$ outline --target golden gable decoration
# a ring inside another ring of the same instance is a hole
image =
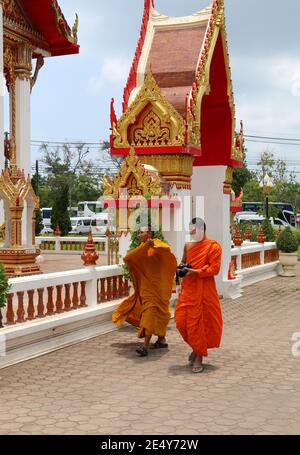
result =
[[[104,192],[104,197],[110,197],[114,199],[119,199],[120,195],[122,189],[127,189],[127,194],[129,197],[136,196],[142,196],[144,197],[148,195],[160,197],[162,191],[159,177],[157,175],[149,174],[144,167],[136,155],[134,149],[131,149],[129,154],[125,159],[117,175],[112,180],[107,176],[103,176]]]
[[[150,69],[148,70],[144,83],[136,97],[127,110],[116,123],[114,123],[112,128],[113,140],[113,146],[117,148],[126,147],[149,147],[172,146],[182,146],[185,142],[185,123],[183,118],[162,94],[158,86]]]

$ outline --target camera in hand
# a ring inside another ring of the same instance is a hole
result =
[[[188,272],[189,271],[185,270],[187,268],[192,269],[192,266],[189,264],[181,263],[177,268],[177,274],[179,278],[182,278],[186,276]]]

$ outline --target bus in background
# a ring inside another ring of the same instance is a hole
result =
[[[275,202],[269,202],[269,207],[272,208],[272,207],[278,210],[277,217],[278,218],[287,223],[293,227],[296,227],[296,216],[293,205],[289,203]],[[263,211],[265,207],[265,203],[261,202],[243,202],[243,212],[259,212]]]
[[[92,217],[104,211],[103,205],[104,204],[99,201],[83,201],[78,203],[78,217]]]

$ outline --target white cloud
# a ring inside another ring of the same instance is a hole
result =
[[[123,84],[125,86],[129,73],[131,62],[128,58],[120,56],[105,59],[98,75],[91,77],[88,84],[88,91],[92,94],[98,94],[106,87],[119,86]]]

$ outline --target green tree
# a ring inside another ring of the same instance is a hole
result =
[[[264,197],[258,182],[256,179],[252,178],[253,179],[249,181],[245,184],[244,189],[243,200],[249,202],[263,202]]]
[[[267,242],[274,242],[275,240],[275,231],[270,222],[268,219],[265,219],[262,223],[262,225],[266,239]]]
[[[233,179],[232,188],[236,195],[237,196],[240,194],[241,190],[245,187],[246,183],[250,181],[252,177],[252,172],[248,169],[247,164],[246,156],[247,154],[247,150],[244,143],[244,139],[243,141],[243,157],[244,155],[243,163],[243,167],[239,168],[234,168],[233,175]]]
[[[51,228],[55,231],[58,224],[62,235],[63,236],[67,236],[71,229],[71,224],[68,209],[68,199],[69,191],[67,184],[63,184],[59,191],[57,191],[55,195],[54,202],[52,210],[51,223]]]
[[[35,223],[35,235],[39,235],[41,232],[44,226],[42,220],[42,216],[39,208],[36,212]],[[33,188],[37,196],[39,196],[38,191],[38,179],[36,174],[34,174],[31,181],[32,185]]]

